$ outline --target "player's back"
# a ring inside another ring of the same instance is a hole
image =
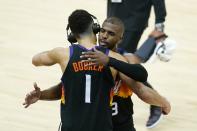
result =
[[[114,88],[114,93],[112,107],[112,115],[113,127],[113,131],[119,131],[119,130],[123,131],[127,131],[132,129],[135,130],[134,128],[133,121],[133,116],[132,118],[133,112],[133,103],[131,99],[132,91],[125,83],[120,80],[117,80],[116,82],[116,86]]]
[[[116,78],[116,82],[113,93],[114,93],[113,97],[112,110],[112,115],[113,127],[113,131],[132,131],[130,130],[135,131],[135,129],[133,123],[133,103],[131,99],[132,93],[133,93],[130,87],[127,86],[126,83],[122,82],[119,77],[118,75]],[[122,55],[127,52],[121,48],[117,48],[117,52]]]
[[[80,45],[71,45],[70,48],[70,59],[64,73],[62,77],[62,81],[64,88],[64,99],[61,104],[61,113],[62,127],[62,131],[112,131],[112,120],[110,102],[110,97],[111,89],[114,85],[113,78],[109,66],[85,66],[89,63],[81,62],[80,54],[83,52],[88,50]],[[97,49],[107,54],[108,50],[101,47],[97,47]]]

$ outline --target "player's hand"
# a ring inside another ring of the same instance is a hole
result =
[[[148,58],[147,62],[152,63],[154,61],[158,58],[160,61],[167,62],[171,60],[176,49],[176,47],[177,45],[175,40],[168,38],[164,39],[164,40],[157,43],[155,48],[149,59]]]
[[[149,37],[153,37],[156,38],[160,36],[165,34],[165,33],[160,31],[154,30],[149,34]]]
[[[165,39],[167,36],[164,32],[159,31],[155,30],[153,30],[149,35],[149,37],[152,37],[156,39],[156,43],[160,42],[160,41]]]
[[[27,94],[26,93],[25,102],[23,104],[26,109],[29,105],[30,105],[38,101],[41,95],[41,91],[39,87],[38,87],[36,83],[34,83],[34,90]]]
[[[161,106],[162,112],[164,115],[168,115],[169,114],[171,110],[171,106],[169,102],[166,100],[166,102],[164,106],[162,108]]]
[[[109,60],[109,57],[102,52],[98,50],[95,48],[94,47],[94,51],[83,52],[81,56],[79,57],[81,58],[85,58],[88,60],[82,60],[82,62],[91,62],[87,65],[89,66],[90,65],[104,65],[104,66],[108,64]]]

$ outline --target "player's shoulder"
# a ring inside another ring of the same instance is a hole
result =
[[[119,60],[127,62],[127,61],[124,56],[116,52],[110,50],[109,52],[109,56]]]
[[[69,57],[69,48],[65,47],[56,47],[54,48],[50,51],[50,53],[51,55],[61,59],[62,58],[67,58],[68,55]]]
[[[56,47],[51,50],[55,52],[67,51],[70,49],[67,47]]]
[[[128,52],[124,49],[122,48],[118,48],[117,47],[116,52],[122,55],[123,55]]]
[[[52,49],[51,52],[58,54],[64,53],[64,54],[68,52],[69,50],[69,48],[65,47],[56,47]]]

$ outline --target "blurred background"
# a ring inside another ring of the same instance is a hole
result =
[[[31,63],[31,59],[33,55],[39,52],[61,46],[67,46],[70,44],[66,39],[66,31],[67,19],[71,12],[77,9],[85,9],[89,12],[97,17],[101,24],[106,17],[106,0],[24,0],[17,1],[9,0],[0,0],[0,127],[1,131],[20,131],[24,130],[33,131],[57,131],[60,122],[59,101],[48,102],[44,101],[40,101],[26,109],[21,105],[24,102],[25,94],[33,89],[33,82],[37,82],[40,87],[44,89],[59,82],[61,77],[61,71],[58,65],[51,67],[34,67]],[[197,19],[197,0],[166,0],[167,16],[165,24],[166,26],[165,31],[169,36],[177,41],[177,48],[172,60],[166,63],[158,61],[152,64],[144,64],[149,73],[149,81],[153,84],[155,89],[167,98],[171,102],[172,110],[168,116],[164,116],[163,120],[156,127],[151,130],[156,131],[196,131],[197,129],[197,43],[196,27]],[[147,131],[151,129],[144,127],[149,114],[149,105],[142,102],[134,95],[133,97],[135,114],[134,115],[135,126],[138,131]],[[154,27],[154,16],[152,12],[149,24],[140,42],[141,43],[146,39],[148,34]]]

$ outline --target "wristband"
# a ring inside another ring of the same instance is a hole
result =
[[[137,81],[143,82],[147,81],[148,74],[146,70],[142,65],[138,64],[131,64],[121,61],[118,60],[114,58],[110,57],[109,58],[108,66],[114,67],[116,69],[129,77]]]

